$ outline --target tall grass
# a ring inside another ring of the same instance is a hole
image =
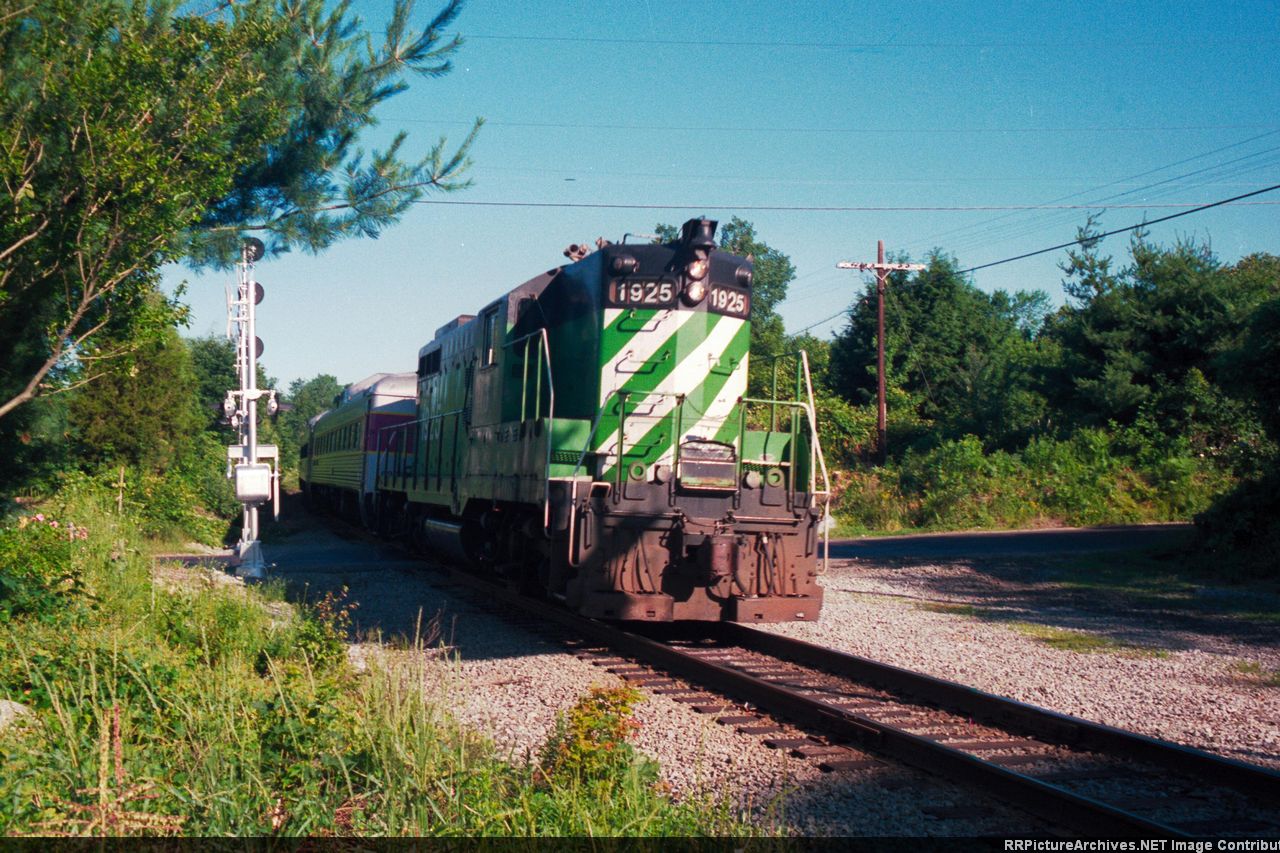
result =
[[[165,572],[166,584],[153,583],[150,559],[136,525],[115,514],[108,495],[80,489],[69,500],[51,502],[41,509],[88,531],[47,575],[73,572],[81,583],[0,620],[0,696],[26,704],[34,713],[0,733],[6,771],[0,775],[0,835],[54,834],[323,835],[687,835],[748,833],[753,830],[724,804],[674,803],[661,792],[651,767],[629,759],[589,778],[544,772],[535,759],[515,766],[499,760],[490,743],[454,723],[433,687],[439,680],[423,644],[371,654],[367,670],[357,673],[347,661],[342,608],[332,600],[305,609],[270,600],[279,590],[262,591]]]

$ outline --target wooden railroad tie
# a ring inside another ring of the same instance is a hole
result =
[[[885,766],[883,762],[877,759],[868,757],[856,757],[846,758],[833,757],[825,759],[819,763],[819,769],[824,772],[845,772],[876,768]]]
[[[800,737],[798,738],[766,738],[764,741],[765,746],[772,749],[780,749],[789,750],[804,746],[809,746],[824,745],[810,737]]]

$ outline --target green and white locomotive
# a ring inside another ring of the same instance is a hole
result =
[[[600,244],[596,252],[572,245],[566,253],[572,262],[537,276],[471,315],[445,324],[418,354],[416,419],[377,431],[374,514],[382,532],[406,534],[421,548],[476,563],[586,615],[619,620],[693,620],[761,622],[817,619],[823,598],[816,577],[827,490],[804,354],[791,359],[782,400],[747,397],[752,261],[717,250],[714,220],[686,221],[677,240],[664,244]]]

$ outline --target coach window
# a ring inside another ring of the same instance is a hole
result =
[[[486,367],[495,364],[497,360],[497,353],[498,323],[499,313],[496,307],[485,315],[483,326],[483,333],[481,357],[481,366]]]

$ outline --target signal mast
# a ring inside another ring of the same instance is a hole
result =
[[[257,389],[257,361],[263,351],[263,343],[255,334],[255,310],[265,294],[262,286],[253,279],[254,264],[264,256],[265,247],[261,240],[250,237],[243,242],[241,262],[237,263],[237,281],[235,293],[227,296],[228,317],[227,337],[236,341],[236,367],[240,388],[228,391],[223,403],[223,415],[239,433],[239,443],[228,447],[226,476],[233,481],[236,499],[244,505],[241,537],[237,547],[237,577],[259,581],[266,576],[266,568],[259,539],[258,506],[271,501],[274,519],[279,517],[280,474],[278,463],[278,448],[274,445],[257,443],[258,401],[265,396],[268,416],[274,416],[278,409],[275,389]]]

